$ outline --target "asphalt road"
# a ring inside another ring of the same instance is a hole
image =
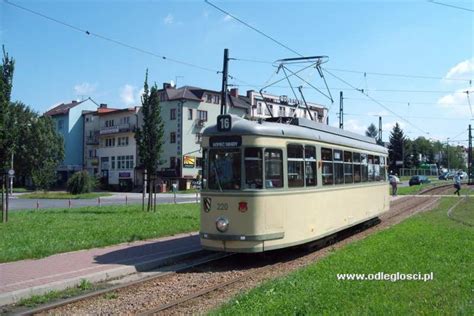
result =
[[[58,208],[69,208],[69,200],[49,199],[22,199],[20,194],[14,194],[14,196],[9,198],[9,210],[37,209],[37,202],[39,205],[39,209]],[[125,205],[126,203],[131,204],[142,204],[142,195],[139,193],[113,193],[113,196],[105,197],[101,197],[100,200],[101,205]],[[88,206],[98,206],[98,199],[70,199],[72,208]],[[196,194],[176,194],[176,203],[195,203],[200,200],[200,196],[196,197]],[[157,194],[157,204],[174,203],[174,194]]]

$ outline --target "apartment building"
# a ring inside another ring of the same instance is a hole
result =
[[[137,148],[135,140],[135,130],[139,117],[140,107],[136,107],[123,109],[116,109],[108,108],[106,104],[101,104],[97,110],[93,112],[84,112],[84,154],[84,168],[92,175],[100,177],[102,183],[123,190],[129,190],[142,182],[142,176],[140,171],[136,168],[137,162]]]
[[[160,91],[160,101],[161,113],[165,126],[165,131],[159,171],[160,178],[169,185],[176,183],[182,188],[189,188],[192,180],[196,178],[201,172],[202,165],[201,136],[204,128],[215,123],[217,117],[220,113],[221,92],[197,87],[187,86],[177,88],[165,83]],[[240,96],[234,91],[228,95],[227,106],[227,113],[243,117],[250,113],[250,104],[245,96]]]
[[[312,115],[313,120],[323,123],[326,123],[328,110],[325,106],[311,102],[307,102],[309,110],[308,110],[303,102],[299,100],[289,98],[285,95],[278,96],[265,93],[261,94],[258,92],[250,89],[247,93],[247,98],[251,104],[251,109],[250,116],[254,118],[265,118],[270,117],[272,113],[273,116],[294,117],[304,117],[310,119]]]
[[[69,103],[62,103],[53,107],[43,114],[49,116],[53,119],[56,127],[56,131],[61,135],[64,141],[65,149],[65,158],[60,164],[57,169],[58,175],[58,180],[59,184],[65,184],[69,177],[76,171],[82,170],[83,164],[82,154],[83,150],[83,144],[82,140],[84,132],[84,125],[82,113],[84,111],[93,111],[97,109],[97,104],[91,99],[89,98],[82,101],[76,101],[74,100]]]

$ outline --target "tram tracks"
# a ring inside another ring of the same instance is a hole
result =
[[[325,245],[309,253],[302,250],[282,251],[273,254],[255,255],[236,254],[231,257],[217,258],[185,267],[153,278],[96,293],[87,297],[77,298],[73,301],[68,301],[28,311],[22,314],[117,314],[122,313],[147,315],[156,314],[178,314],[203,313],[219,305],[240,292],[248,290],[266,280],[284,275],[292,271],[317,261],[335,249],[340,248],[353,241],[361,239],[377,231],[393,225],[414,214],[432,207],[438,201],[440,197],[404,197],[392,202],[391,210],[381,217],[382,221],[379,225],[351,234],[343,234],[342,238],[334,240],[336,243],[329,246]]]

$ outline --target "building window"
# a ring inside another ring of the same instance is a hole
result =
[[[284,117],[286,114],[285,107],[281,106],[279,108],[279,116],[280,116]]]
[[[117,156],[117,169],[120,170],[129,169],[133,169],[134,167],[133,155],[127,155],[123,156]],[[113,163],[113,160],[112,161]]]
[[[263,103],[259,102],[257,104],[257,114],[260,115],[262,114],[262,104]]]
[[[265,109],[265,115],[272,115],[273,113],[273,105],[269,104],[271,105],[267,105]]]
[[[188,109],[188,120],[192,120],[193,118],[193,109]]]
[[[114,120],[106,120],[105,123],[105,127],[113,127],[114,125]]]
[[[62,130],[64,127],[64,121],[62,120],[58,120],[58,130]]]
[[[207,94],[206,97],[206,102],[208,103],[212,103],[213,96],[211,94]]]
[[[196,143],[199,144],[202,142],[202,133],[196,133]]]
[[[115,170],[115,156],[111,156],[111,169],[114,170]]]
[[[176,118],[176,109],[170,109],[170,120],[175,120]]]
[[[203,158],[199,157],[196,157],[196,168],[202,168],[203,166]]]
[[[170,135],[170,143],[176,143],[176,134],[175,132],[171,132]]]
[[[215,104],[219,104],[220,102],[220,97],[218,95],[214,95],[214,102]]]
[[[293,117],[295,113],[295,109],[293,108],[291,108],[290,111],[290,116]]]
[[[198,119],[202,120],[203,121],[207,121],[208,119],[207,111],[199,110],[197,112]]]
[[[114,147],[115,145],[115,138],[106,138],[105,141],[105,147]]]
[[[126,116],[128,117],[122,117],[120,120],[120,124],[122,125],[129,124],[130,122],[130,117]]]
[[[172,169],[176,168],[176,157],[170,157],[170,168]]]
[[[118,146],[128,146],[129,144],[129,137],[118,137]]]
[[[89,158],[93,158],[93,150],[89,150]]]

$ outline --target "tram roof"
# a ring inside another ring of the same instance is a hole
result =
[[[346,146],[388,154],[388,150],[384,147],[376,144],[375,139],[313,121],[303,118],[275,118],[267,120],[263,120],[253,121],[241,118],[237,116],[231,115],[232,119],[232,126],[230,131],[224,132],[217,130],[217,125],[212,125],[206,128],[203,132],[204,136],[246,135],[266,136],[320,141],[325,143]]]

